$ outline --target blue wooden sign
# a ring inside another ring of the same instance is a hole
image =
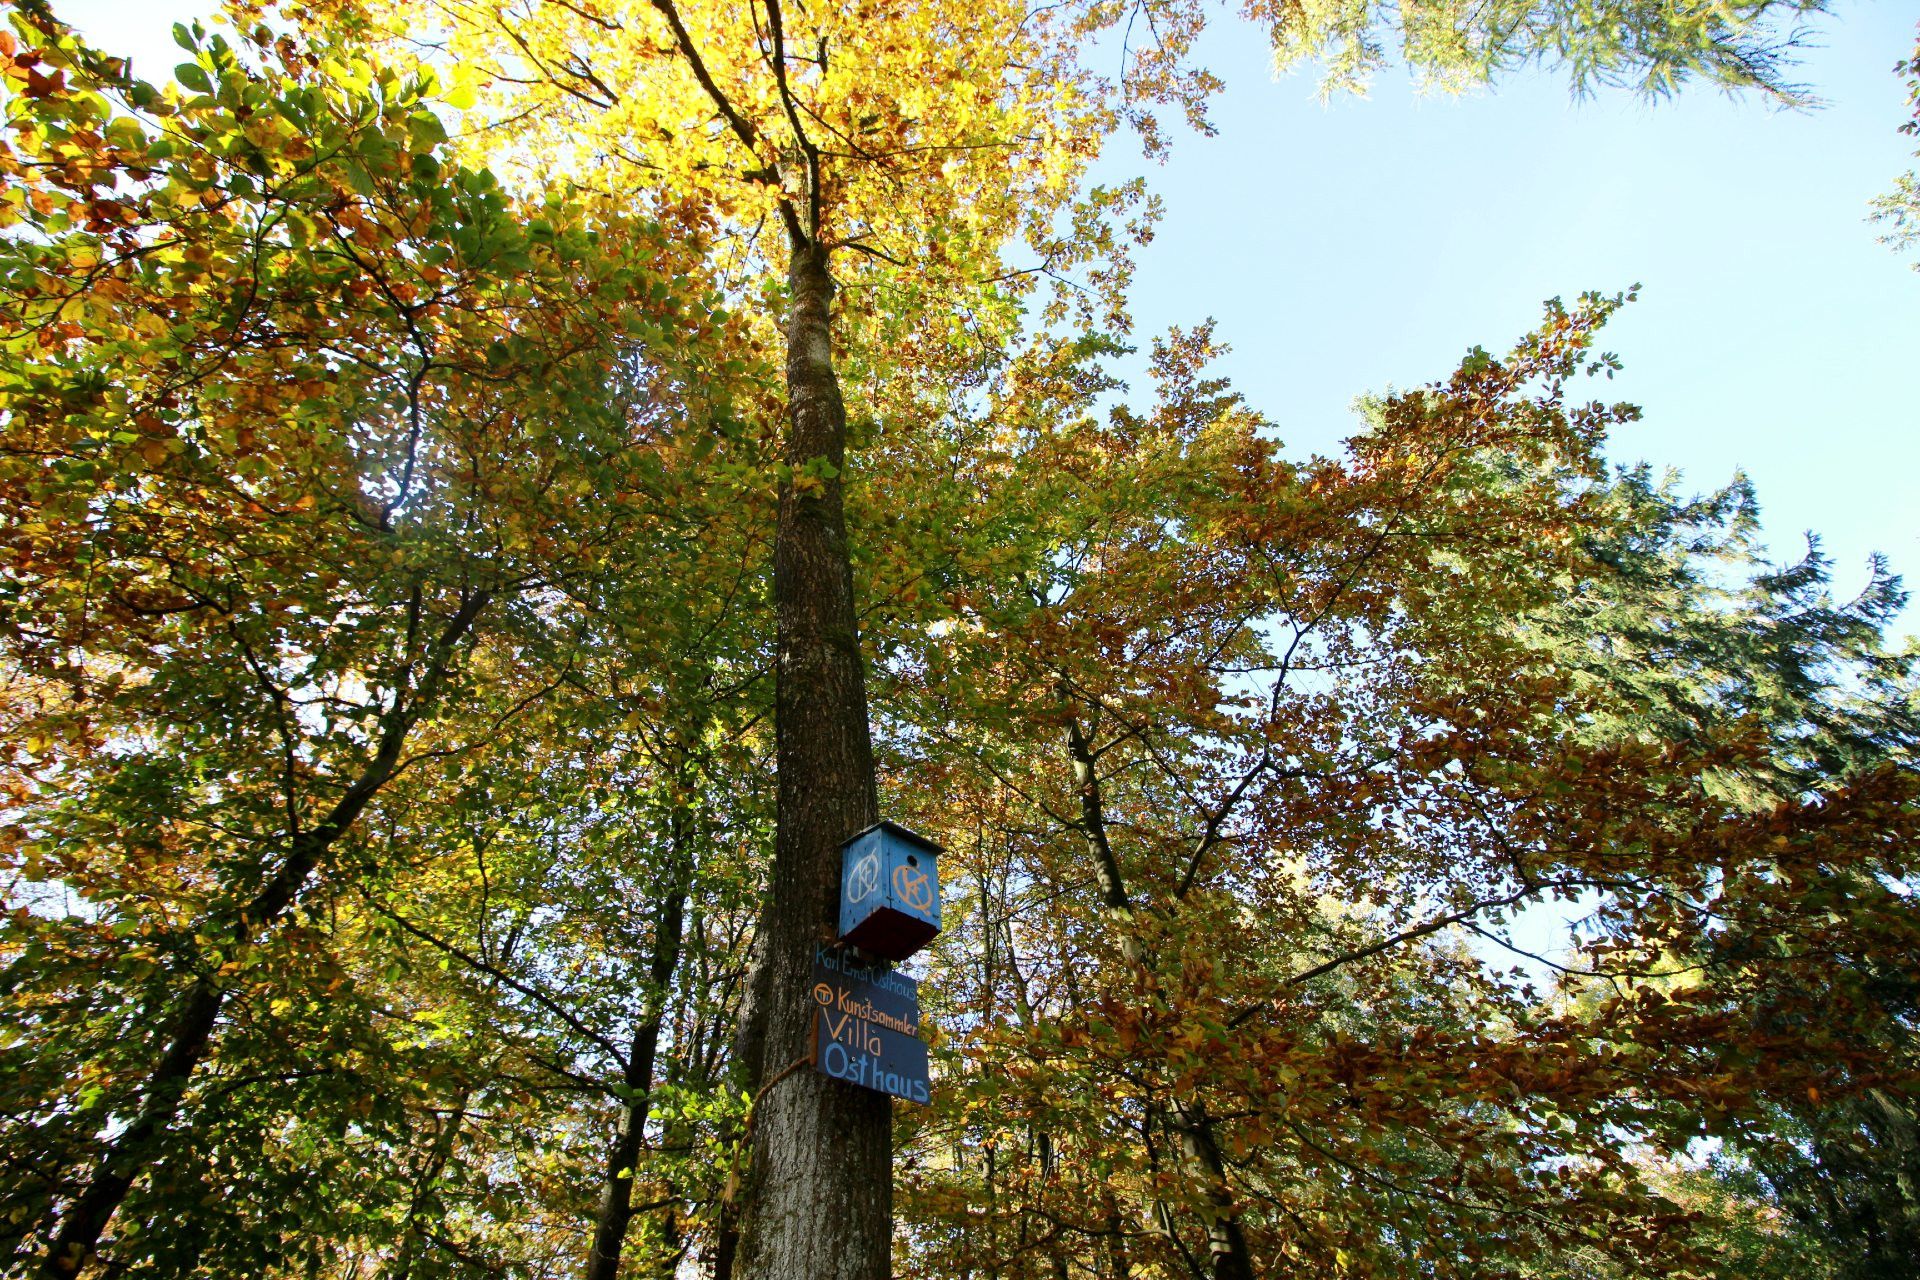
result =
[[[930,1078],[927,1048],[925,1042],[844,1013],[816,1008],[814,1028],[815,1068],[837,1079],[919,1103],[930,1102]]]
[[[885,966],[862,963],[839,948],[816,948],[813,965],[813,1062],[817,1069],[838,1079],[923,1104],[931,1100],[927,1045],[918,1037],[922,1024],[916,981]]]
[[[883,965],[862,965],[840,950],[818,947],[815,953],[813,971],[813,997],[818,1006],[830,1013],[848,1013],[908,1036],[919,1036],[921,1019],[916,981]]]
[[[939,933],[941,920],[937,860],[941,848],[920,835],[891,822],[883,821],[850,838],[843,846],[840,919],[841,940],[873,955],[896,961],[908,958]]]

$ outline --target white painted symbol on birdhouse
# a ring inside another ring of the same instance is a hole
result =
[[[849,902],[860,902],[877,890],[880,883],[880,867],[878,850],[870,851],[855,864],[848,881]]]

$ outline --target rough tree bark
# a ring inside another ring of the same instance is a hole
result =
[[[843,505],[846,417],[831,353],[829,257],[816,236],[792,237],[787,348],[788,405],[784,459],[793,471],[781,490],[775,546],[777,834],[769,900],[762,922],[763,1078],[754,1108],[736,1274],[746,1280],[889,1280],[891,1257],[891,1110],[888,1096],[830,1079],[807,1066],[812,1005],[809,993],[812,949],[837,934],[839,845],[879,817]]]

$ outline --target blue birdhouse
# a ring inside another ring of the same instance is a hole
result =
[[[841,941],[893,962],[909,958],[940,932],[940,900],[937,864],[940,847],[903,826],[884,820],[850,838],[843,845],[840,918]]]

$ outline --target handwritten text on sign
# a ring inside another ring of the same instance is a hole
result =
[[[921,1023],[916,981],[890,970],[859,965],[838,952],[820,948],[814,957],[812,994],[815,1006],[814,1066],[835,1078],[925,1104],[930,1098],[927,1046],[917,1038]]]
[[[886,968],[863,966],[825,948],[816,948],[813,972],[813,991],[815,1003],[830,1014],[845,1013],[909,1036],[919,1036],[920,1020],[916,981]]]

